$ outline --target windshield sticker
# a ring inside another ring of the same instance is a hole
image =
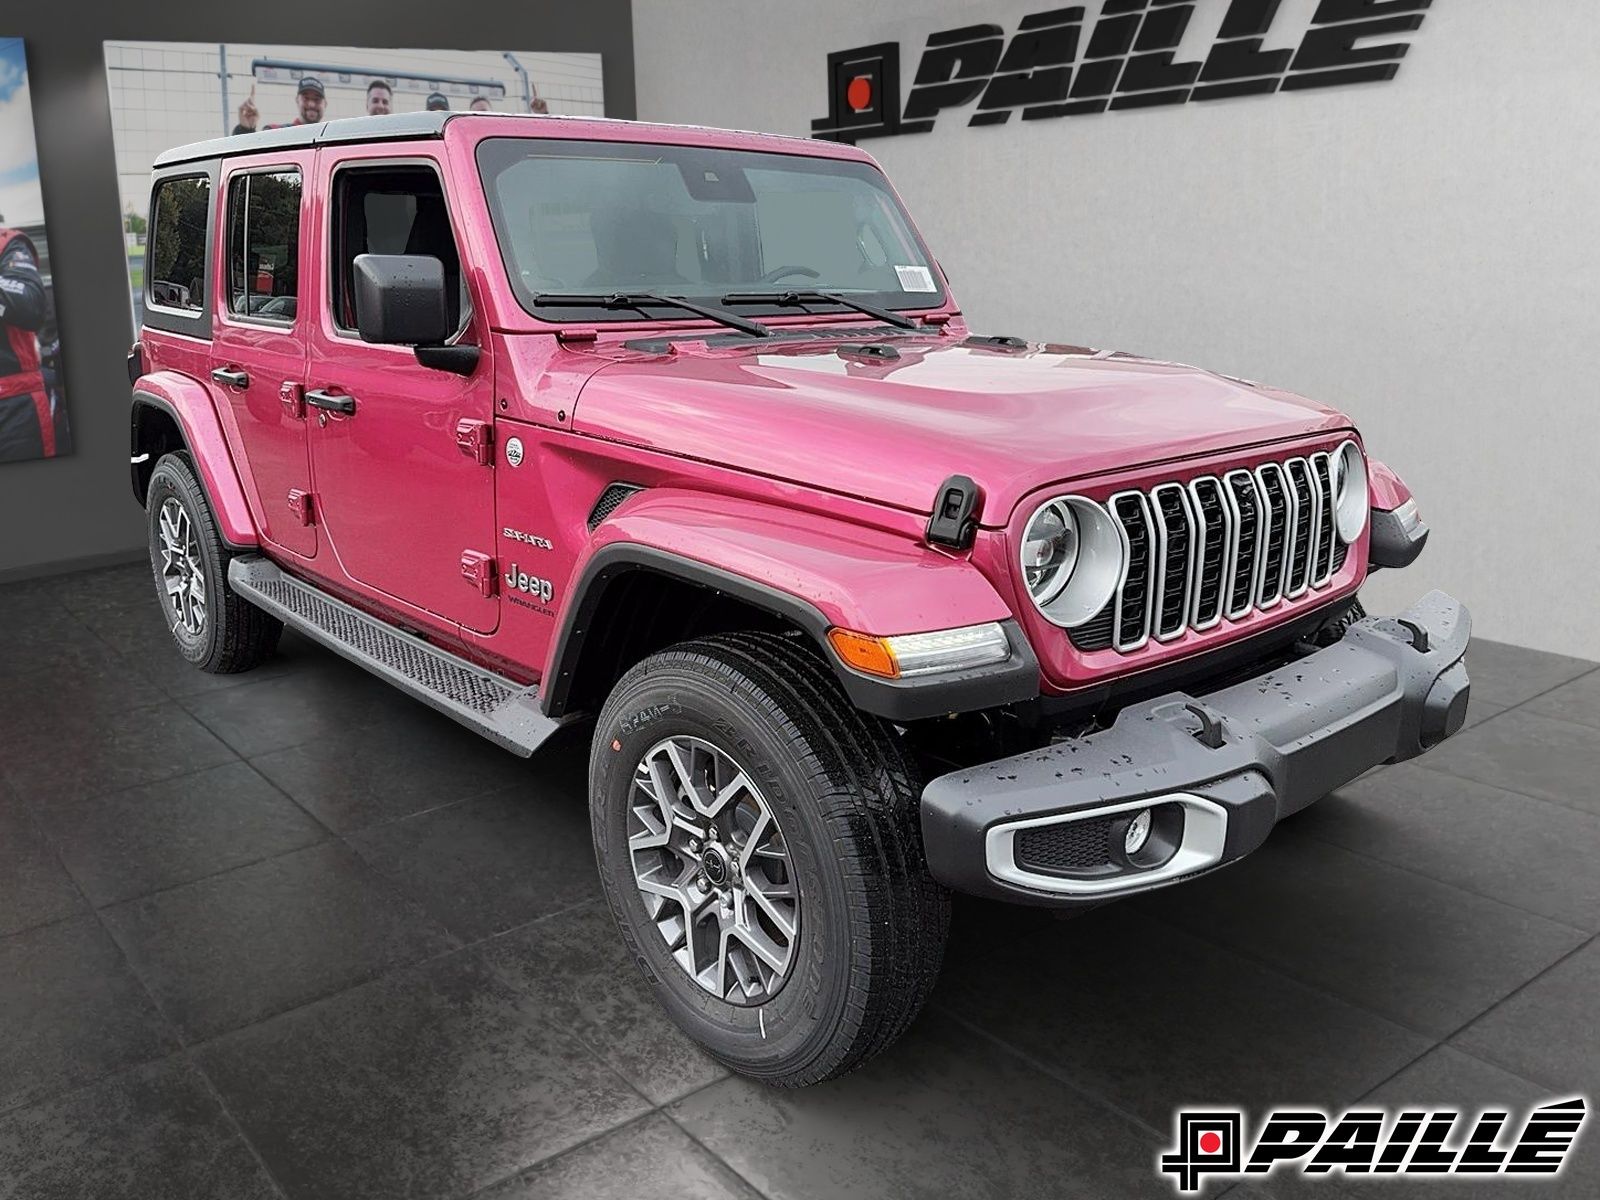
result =
[[[896,265],[895,268],[902,290],[908,292],[935,292],[936,288],[930,270],[924,266]]]

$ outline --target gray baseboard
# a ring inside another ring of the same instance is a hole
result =
[[[25,565],[20,567],[0,568],[0,585],[140,561],[146,557],[147,551],[145,547],[139,546],[121,550],[63,560]]]

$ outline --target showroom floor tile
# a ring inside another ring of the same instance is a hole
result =
[[[612,930],[589,850],[584,731],[565,732],[528,763],[505,754],[294,634],[269,666],[240,676],[203,676],[173,652],[142,564],[0,588],[0,1197],[415,1198],[622,1198],[1171,1196],[1155,1166],[1177,1105],[1374,1102],[1516,1106],[1600,1091],[1594,1027],[1600,1014],[1599,674],[1595,664],[1481,641],[1472,646],[1473,728],[1418,763],[1379,769],[1287,823],[1248,861],[1166,894],[1073,917],[959,900],[945,970],[929,1009],[900,1044],[858,1073],[812,1090],[777,1092],[734,1077],[674,1030]],[[1229,1190],[1239,1200],[1423,1195],[1454,1200],[1449,1184],[1303,1184],[1283,1175]],[[1592,1196],[1600,1179],[1600,1137],[1590,1128],[1566,1175],[1529,1195]]]

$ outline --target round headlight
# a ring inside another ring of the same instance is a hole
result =
[[[1347,544],[1354,543],[1364,527],[1368,516],[1369,503],[1367,474],[1364,457],[1354,441],[1347,441],[1340,446],[1333,459],[1336,529],[1341,541]]]
[[[1070,496],[1051,500],[1038,507],[1026,525],[1020,550],[1020,564],[1028,593],[1045,617],[1061,627],[1073,628],[1086,622],[1102,610],[1111,597],[1122,574],[1125,552],[1123,539],[1104,507],[1083,497]]]
[[[1052,501],[1037,512],[1027,528],[1022,548],[1022,563],[1025,581],[1030,593],[1037,604],[1044,606],[1056,598],[1069,580],[1078,556],[1078,530],[1076,520],[1068,506],[1060,501]]]

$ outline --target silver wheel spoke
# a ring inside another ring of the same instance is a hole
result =
[[[734,1004],[763,1004],[783,986],[795,957],[800,929],[800,898],[786,844],[776,820],[758,786],[738,762],[711,743],[688,735],[658,741],[642,758],[634,772],[627,822],[627,845],[639,894],[668,951],[700,988]]]
[[[775,897],[770,896],[752,880],[747,880],[745,891],[748,897],[765,912],[786,939],[792,940],[796,930],[793,914],[780,908]]]
[[[189,515],[175,498],[169,497],[163,504],[157,518],[161,560],[161,586],[169,604],[174,630],[181,628],[191,636],[197,636],[203,631],[207,613],[207,595],[204,566]]]

